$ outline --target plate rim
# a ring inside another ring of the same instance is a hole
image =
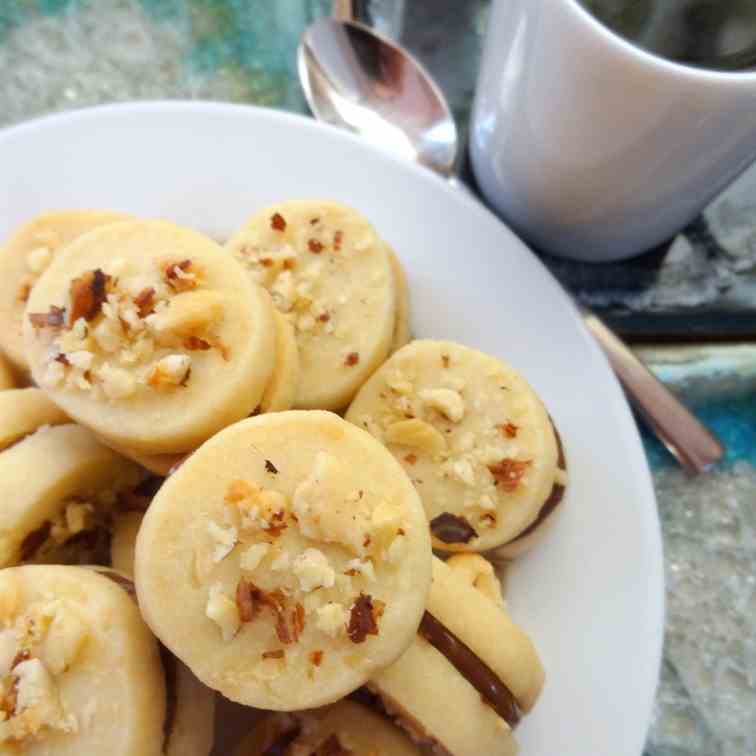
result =
[[[628,461],[637,484],[644,494],[644,506],[639,512],[649,537],[650,558],[643,564],[648,580],[648,620],[645,629],[653,646],[648,653],[649,669],[655,671],[643,696],[637,699],[644,705],[640,717],[644,729],[637,734],[640,740],[638,753],[641,754],[650,730],[663,658],[663,643],[666,624],[664,553],[658,504],[648,461],[642,443],[639,430],[619,382],[609,363],[583,322],[575,302],[539,257],[496,214],[471,193],[454,188],[451,183],[427,169],[371,144],[359,136],[331,125],[318,122],[307,115],[253,105],[205,100],[160,99],[116,102],[48,113],[0,129],[0,154],[7,142],[46,130],[62,122],[83,121],[122,114],[196,113],[203,116],[213,111],[236,117],[278,121],[295,130],[300,129],[329,134],[329,138],[347,141],[357,149],[373,153],[418,180],[425,181],[432,190],[446,192],[471,213],[483,217],[499,226],[508,244],[517,248],[529,258],[529,263],[573,315],[577,334],[604,371],[622,436],[626,438],[632,456]]]

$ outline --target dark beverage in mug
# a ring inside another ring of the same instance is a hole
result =
[[[580,4],[612,31],[636,45],[654,54],[682,64],[722,71],[743,71],[756,69],[756,0],[579,0]]]

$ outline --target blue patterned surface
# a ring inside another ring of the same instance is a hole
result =
[[[703,348],[676,347],[643,351],[653,369],[680,393],[729,446],[726,460],[712,474],[693,480],[677,469],[666,451],[646,433],[643,440],[653,469],[664,533],[668,588],[668,622],[664,663],[654,724],[648,739],[647,756],[728,756],[756,752],[756,475],[756,345]],[[52,111],[118,100],[154,98],[210,98],[304,111],[304,103],[296,78],[294,52],[303,26],[330,5],[326,0],[0,0],[0,126]],[[671,245],[638,260],[602,268],[547,260],[555,274],[585,301],[612,314],[625,331],[641,338],[654,334],[668,338],[756,332],[756,171],[751,170]],[[400,35],[436,75],[449,96],[462,126],[469,110],[488,0],[411,0],[374,0],[367,5],[373,22]]]

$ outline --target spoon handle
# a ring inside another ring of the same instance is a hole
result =
[[[724,456],[724,447],[716,438],[648,369],[634,353],[591,311],[582,309],[583,321],[604,352],[610,364],[629,397],[659,439],[683,467],[694,473],[704,472]]]

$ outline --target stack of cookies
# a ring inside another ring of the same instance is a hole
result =
[[[0,753],[209,756],[217,730],[230,742],[223,698],[242,706],[233,754],[416,754],[428,749],[453,756],[516,753],[513,730],[539,697],[545,676],[533,643],[509,617],[492,563],[516,558],[536,542],[563,498],[567,482],[564,450],[552,419],[527,381],[500,359],[449,341],[410,340],[408,282],[396,254],[359,212],[332,201],[286,201],[256,213],[225,245],[175,224],[102,211],[60,211],[33,218],[0,248],[0,599]]]

